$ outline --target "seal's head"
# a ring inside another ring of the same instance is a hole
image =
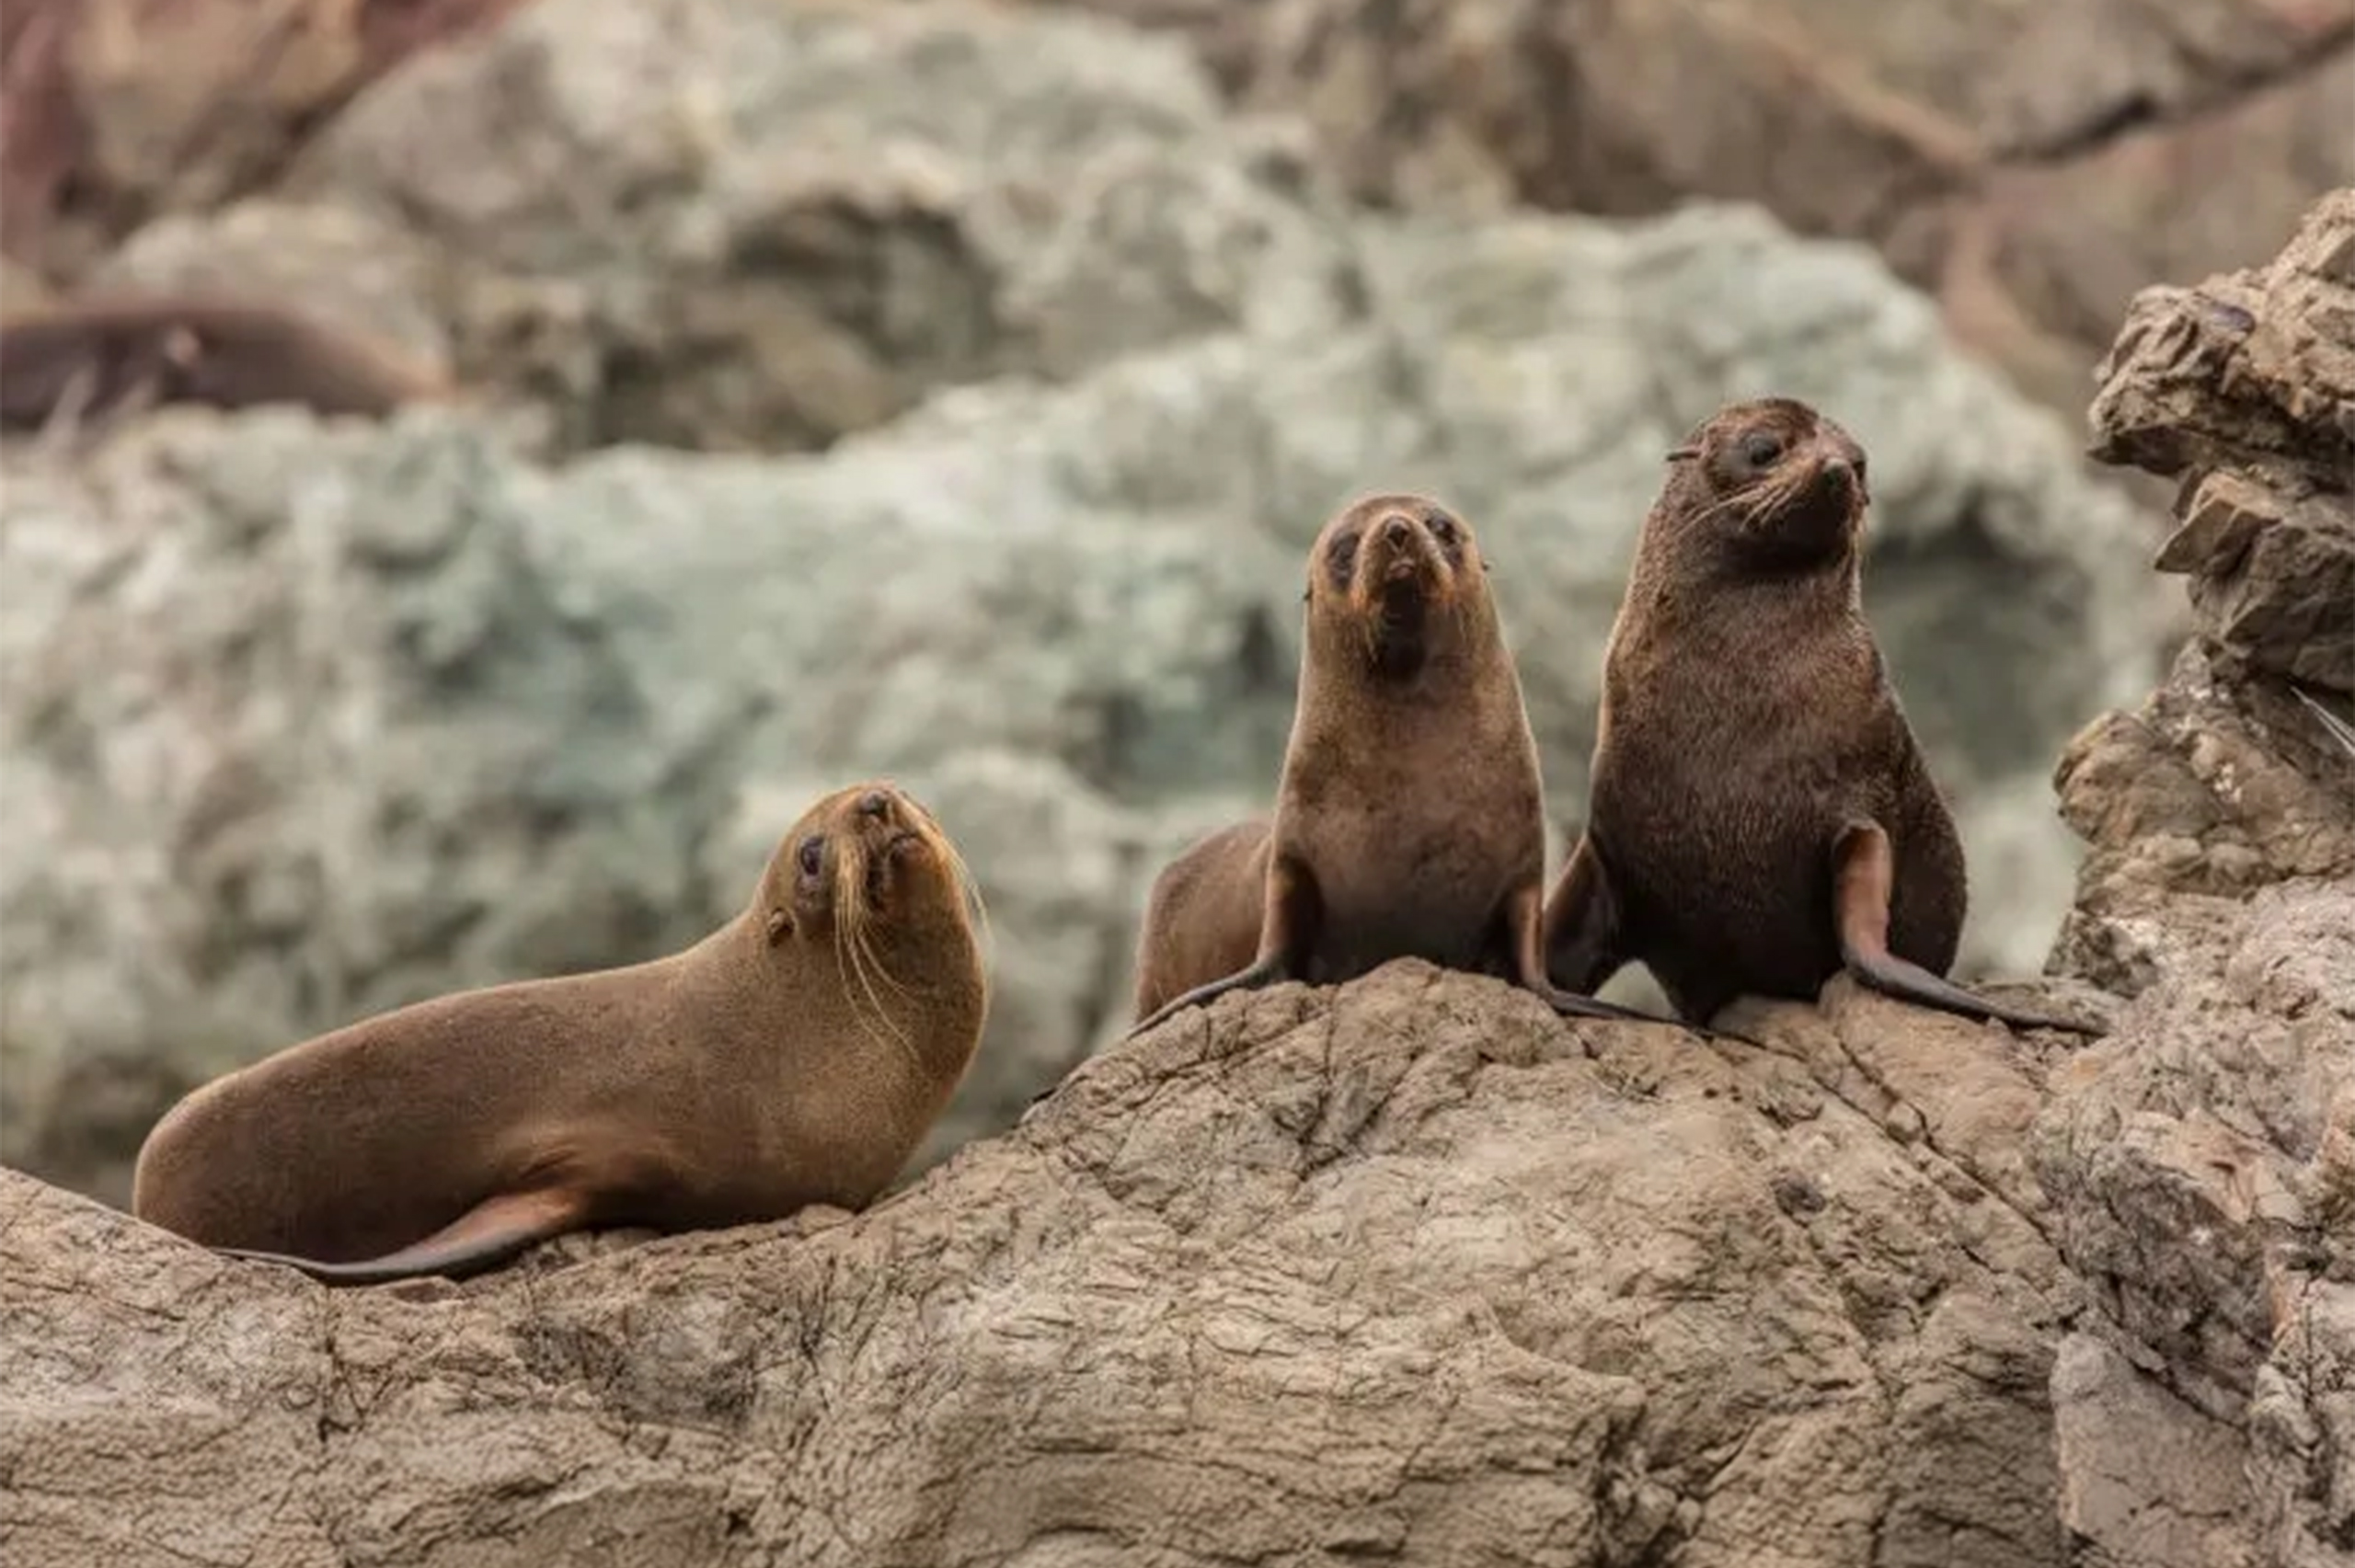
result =
[[[1484,575],[1488,568],[1471,526],[1437,501],[1412,494],[1389,494],[1359,499],[1326,524],[1310,553],[1306,594],[1310,639],[1323,658],[1343,660],[1378,680],[1407,680],[1480,636],[1492,622]]]
[[[813,804],[787,833],[763,876],[751,913],[774,961],[809,986],[794,999],[797,1009],[818,1009],[836,998],[866,1036],[888,1043],[921,1072],[928,1060],[951,1083],[971,1056],[986,1013],[986,985],[976,923],[987,921],[977,887],[960,854],[931,813],[908,794],[885,781],[867,781],[833,792]]]
[[[1667,457],[1671,466],[1650,527],[1667,531],[1678,554],[1722,560],[1740,570],[1807,570],[1852,563],[1861,534],[1868,498],[1866,453],[1845,429],[1801,401],[1775,396],[1729,405],[1700,425]]]
[[[959,933],[971,943],[971,917],[980,907],[978,891],[961,856],[931,813],[910,795],[885,781],[867,781],[835,791],[812,805],[787,833],[764,875],[756,900],[771,946],[793,944],[897,945]]]

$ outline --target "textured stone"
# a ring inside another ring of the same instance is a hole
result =
[[[2056,1210],[2051,1235],[2099,1308],[2073,1337],[2054,1385],[2068,1519],[2093,1563],[2325,1568],[2355,1556],[2355,758],[2292,687],[2343,719],[2355,679],[2355,498],[2348,493],[2346,395],[2355,365],[2354,192],[2319,202],[2280,258],[2265,269],[2140,295],[2110,358],[2092,415],[2097,450],[2180,480],[2179,527],[2159,564],[2188,578],[2197,632],[2165,684],[2138,711],[2093,724],[2071,746],[2057,773],[2064,812],[2092,846],[2056,957],[2059,967],[2140,995],[2125,1026],[2060,1072],[2032,1140],[2034,1167]]]
[[[1012,1134],[970,1149],[856,1220],[830,1216],[636,1245],[552,1249],[500,1276],[331,1296],[269,1265],[234,1265],[10,1173],[0,1176],[0,1528],[32,1559],[144,1565],[189,1553],[300,1564],[419,1562],[508,1551],[538,1561],[957,1564],[1396,1561],[1538,1565],[1672,1561],[1709,1568],[2062,1568],[2045,1392],[2052,1335],[2077,1296],[2029,1219],[1939,1155],[1897,1142],[1799,1065],[1866,1039],[1900,1085],[1964,1042],[2001,1052],[2000,1037],[1844,990],[1829,1016],[1789,1006],[1761,1011],[1793,1053],[1700,1050],[1672,1029],[1570,1027],[1505,985],[1403,962],[1332,993],[1282,986],[1096,1058]]]

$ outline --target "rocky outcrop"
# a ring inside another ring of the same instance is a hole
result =
[[[2158,565],[2188,578],[2199,632],[2149,703],[2088,727],[2060,763],[2062,808],[2092,846],[2058,956],[2063,967],[2142,997],[2126,1027],[2071,1063],[2036,1131],[2034,1163],[2056,1207],[2052,1240],[2091,1291],[2091,1310],[2062,1342],[2054,1390],[2066,1518],[2092,1562],[2172,1568],[2241,1562],[2317,1568],[2355,1558],[2355,748],[2333,735],[2355,704],[2355,190],[2316,207],[2295,241],[2269,269],[2140,294],[2108,361],[2092,418],[2097,452],[2179,481],[2178,525]]]
[[[2319,193],[2355,179],[2347,107],[2355,97],[2355,19],[2343,5],[2287,0],[2060,0],[2026,7],[1990,0],[1734,0],[1729,4],[1591,0],[1274,0],[1254,7],[1171,0],[1063,0],[1189,33],[1241,102],[1304,113],[1316,122],[1356,192],[1410,206],[1488,210],[1514,201],[1603,213],[1650,213],[1695,197],[1761,202],[1798,231],[1869,240],[1907,277],[1941,295],[1951,326],[2043,398],[2073,414],[2084,405],[2086,371],[2141,283],[2256,262]]]
[[[14,0],[0,28],[0,229],[12,259],[55,276],[76,276],[137,223],[156,213],[208,208],[275,176],[307,131],[411,53],[488,26],[523,0],[286,0],[262,6],[224,0]]]
[[[2064,1563],[2045,1394],[2051,1337],[2083,1296],[2039,1231],[2031,1186],[1993,1152],[2034,1097],[2036,1059],[2001,1034],[1840,991],[1828,1020],[1791,1006],[1750,1022],[1782,1049],[1717,1056],[1671,1028],[1570,1027],[1500,983],[1400,964],[1335,994],[1280,987],[1091,1060],[1015,1133],[961,1153],[868,1214],[546,1255],[484,1281],[330,1295],[267,1265],[232,1265],[65,1194],[1,1173],[0,1287],[0,1526],[32,1561],[158,1563],[186,1552],[300,1564],[425,1562],[494,1549],[534,1562],[1206,1564],[1238,1561],[2028,1568]]]
[[[1340,324],[1280,316],[1121,359],[1063,384],[1011,381],[959,390],[818,457],[759,459],[633,447],[547,462],[467,411],[413,409],[383,429],[323,426],[293,412],[163,416],[70,468],[21,448],[5,457],[7,670],[0,695],[0,788],[19,852],[0,856],[2,1145],[17,1164],[119,1199],[137,1138],[180,1088],[316,1031],[458,985],[635,960],[689,940],[728,915],[800,806],[846,775],[893,772],[937,802],[992,897],[998,999],[976,1072],[932,1150],[999,1127],[1120,1019],[1143,883],[1187,835],[1267,795],[1292,713],[1301,555],[1325,513],[1366,485],[1427,486],[1476,517],[1489,547],[1558,814],[1582,798],[1601,646],[1663,450],[1724,395],[1783,388],[1834,408],[1871,450],[1878,509],[1867,592],[1911,711],[1959,803],[1975,873],[1970,967],[2032,972],[2068,896],[2071,852],[2040,779],[2078,716],[2149,689],[2141,515],[2081,478],[2071,452],[2037,413],[1946,346],[1932,311],[1855,247],[1796,243],[1758,214],[1704,211],[1625,230],[1572,220],[1360,220],[1344,229],[1357,307]],[[1775,315],[1721,310],[1728,294],[1775,298]]]

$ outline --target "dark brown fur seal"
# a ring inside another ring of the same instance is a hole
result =
[[[204,1244],[346,1283],[475,1272],[569,1230],[628,1225],[672,1230],[767,1221],[815,1202],[859,1209],[890,1182],[939,1115],[974,1053],[985,1013],[985,982],[967,903],[972,886],[952,844],[924,807],[889,785],[862,784],[823,797],[789,830],[741,914],[684,952],[627,967],[477,990],[402,1008],[304,1042],[197,1090],[150,1134],[136,1165],[135,1214]]]
[[[0,319],[0,429],[40,429],[55,418],[92,422],[110,420],[167,403],[190,402],[230,410],[273,403],[300,404],[324,415],[385,416],[406,402],[443,395],[447,386],[382,343],[275,303],[205,296],[128,296],[86,299],[53,304]]]
[[[2006,1024],[2094,1032],[2087,1025],[2002,1006],[1946,980],[1964,924],[1966,885],[1962,845],[1904,716],[1861,608],[1859,555],[1867,498],[1866,453],[1843,428],[1799,401],[1774,398],[1729,406],[1690,434],[1645,522],[1629,582],[1608,644],[1588,820],[1545,909],[1545,952],[1557,983],[1591,990],[1631,958],[1647,965],[1684,1019],[1702,1022],[1740,992],[1812,1000],[1838,969],[1890,995]]]
[[[1510,979],[1568,1015],[1626,1018],[1648,1016],[1557,989],[1545,976],[1539,942],[1544,884],[1543,801],[1538,761],[1479,546],[1471,528],[1433,499],[1383,494],[1357,501],[1325,525],[1308,558],[1304,645],[1297,704],[1273,816],[1232,826],[1198,842],[1163,871],[1153,887],[1138,949],[1134,1034],[1229,990],[1292,979],[1334,985],[1403,956]]]

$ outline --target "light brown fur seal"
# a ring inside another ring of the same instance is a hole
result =
[[[1843,967],[1867,987],[1934,1007],[2016,1024],[2094,1032],[2085,1024],[2002,1006],[1943,979],[1957,953],[1967,900],[1963,847],[1903,715],[1861,607],[1859,555],[1868,498],[1866,454],[1844,429],[1801,402],[1775,397],[1727,406],[1669,454],[1671,472],[1644,524],[1630,579],[1608,643],[1587,824],[1546,905],[1545,946],[1554,980],[1591,990],[1632,958],[1647,965],[1684,1019],[1703,1022],[1740,992],[1810,1000]]]
[[[373,339],[273,303],[202,295],[94,297],[50,304],[0,319],[0,429],[36,430],[56,418],[98,423],[177,401],[232,409],[275,403],[300,404],[324,415],[385,416],[404,403],[445,395],[446,384]]]
[[[1539,763],[1475,532],[1440,503],[1418,495],[1379,495],[1359,500],[1325,524],[1308,559],[1304,651],[1296,709],[1273,817],[1235,825],[1197,842],[1163,871],[1153,887],[1138,947],[1134,1034],[1227,991],[1290,979],[1334,985],[1403,956],[1511,979],[1568,1015],[1645,1019],[1647,1015],[1562,990],[1546,979],[1539,943],[1544,882],[1544,820]]]
[[[681,954],[626,967],[481,989],[408,1006],[297,1045],[195,1091],[162,1119],[142,1148],[133,1182],[136,1215],[219,1250],[291,1264],[324,1280],[362,1282],[480,1270],[566,1230],[622,1224],[675,1230],[773,1220],[812,1202],[859,1209],[891,1180],[943,1109],[975,1051],[985,1014],[985,981],[967,901],[973,888],[954,846],[924,807],[890,785],[865,784],[827,795],[788,831],[741,913]]]

